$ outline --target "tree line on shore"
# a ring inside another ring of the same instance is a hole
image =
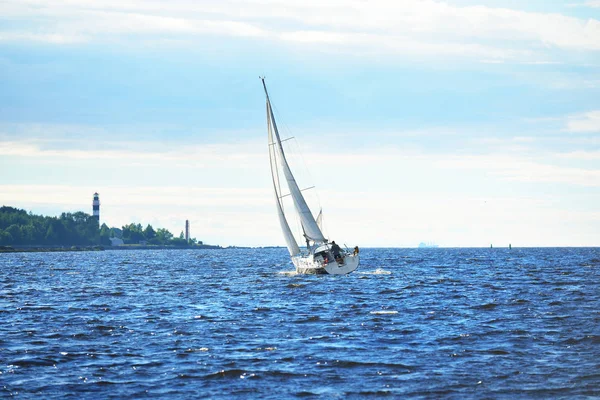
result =
[[[140,224],[131,223],[120,228],[110,228],[104,223],[100,226],[97,218],[83,212],[63,213],[58,217],[52,217],[33,214],[25,210],[3,205],[0,209],[0,245],[4,246],[17,245],[56,246],[111,246],[111,238],[121,238],[125,244],[138,244],[184,246],[202,244],[193,239],[188,243],[183,236],[183,231],[177,238],[165,228],[154,229],[149,223],[145,228]]]

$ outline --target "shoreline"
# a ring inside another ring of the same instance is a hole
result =
[[[40,252],[81,252],[94,251],[117,250],[205,250],[207,249],[216,250],[226,249],[217,245],[176,246],[158,245],[133,245],[111,246],[41,246],[29,245],[27,246],[0,246],[0,253]]]

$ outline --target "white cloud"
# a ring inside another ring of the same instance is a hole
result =
[[[259,206],[270,205],[272,196],[268,188],[261,189],[251,188],[204,188],[180,186],[163,186],[158,192],[156,187],[104,186],[101,191],[95,186],[76,186],[50,184],[32,185],[7,185],[2,185],[2,200],[7,201],[29,202],[33,204],[50,204],[59,205],[63,204],[71,206],[91,204],[91,195],[98,190],[101,196],[101,200],[118,206],[138,206],[142,207],[153,206],[195,206],[200,208],[213,207],[230,207],[240,205],[239,198],[243,197],[246,206]]]
[[[30,41],[35,42],[42,42],[54,44],[74,44],[86,42],[87,38],[84,36],[77,34],[45,33],[41,34],[16,32],[0,32],[0,42]]]
[[[427,173],[429,178],[434,177],[439,183],[472,171],[477,171],[501,181],[512,182],[543,183],[563,184],[586,187],[600,187],[600,166],[592,169],[561,165],[555,162],[553,158],[567,158],[563,153],[555,154],[539,154],[537,158],[517,153],[475,155],[429,154],[408,153],[388,148],[386,149],[370,149],[368,153],[340,155],[328,154],[313,154],[305,155],[308,164],[320,171],[335,171],[339,169],[349,181],[355,176],[366,177],[371,176],[370,184],[374,185],[380,175],[385,181],[390,178],[390,171],[413,171],[408,177]],[[595,152],[585,153],[576,152],[571,154],[573,159],[594,159]],[[455,188],[459,190],[467,190],[472,184],[461,179],[461,184],[466,186]],[[345,166],[341,170],[340,165]]]
[[[495,146],[496,153],[487,155],[430,153],[387,146],[383,148],[360,148],[351,153],[314,152],[310,147],[303,148],[304,159],[313,178],[311,182],[299,181],[301,186],[316,185],[324,209],[327,234],[343,243],[371,246],[413,246],[424,240],[448,246],[518,243],[522,245],[593,245],[590,232],[600,221],[600,168],[598,151],[592,150],[530,156],[525,153]],[[0,203],[30,209],[37,213],[58,213],[64,211],[89,210],[92,194],[97,190],[102,197],[101,218],[111,226],[119,226],[131,222],[149,223],[179,233],[186,218],[191,221],[196,237],[209,243],[244,245],[264,245],[283,244],[275,216],[264,143],[198,145],[193,143],[164,145],[160,143],[114,143],[110,149],[82,150],[86,143],[74,141],[54,143],[48,137],[40,139],[0,141]],[[555,198],[538,189],[549,185],[565,195]],[[94,178],[106,174],[106,164],[112,165],[108,178],[98,181]],[[532,143],[529,137],[515,137],[515,143]],[[572,192],[587,191],[584,197],[573,200]],[[25,171],[15,181],[13,170],[24,167]],[[587,162],[588,168],[577,167],[580,162]],[[74,184],[65,185],[65,179]]]
[[[517,136],[508,141],[506,146],[501,146],[503,142],[493,138],[477,140],[486,147],[492,144],[497,152],[483,155],[467,154],[456,155],[437,152],[433,154],[424,153],[417,148],[410,150],[389,146],[385,147],[362,148],[360,152],[331,153],[308,147],[297,147],[287,156],[293,165],[301,164],[300,178],[315,180],[318,185],[329,186],[359,177],[373,176],[372,183],[387,179],[390,171],[428,171],[432,174],[458,170],[481,171],[505,181],[532,182],[548,182],[589,187],[600,187],[600,169],[586,169],[554,162],[556,159],[593,160],[597,158],[597,151],[575,151],[553,154],[548,152],[532,156],[530,145],[536,143],[536,138]],[[109,163],[114,167],[126,170],[133,166],[159,171],[161,177],[168,176],[166,170],[183,168],[187,171],[196,171],[204,173],[234,173],[237,168],[268,174],[268,165],[262,140],[232,144],[223,143],[218,144],[171,143],[166,148],[162,142],[130,143],[126,141],[113,143],[110,148],[96,149],[86,141],[67,141],[63,139],[55,143],[48,139],[0,140],[0,155],[6,160],[19,160],[40,165],[48,163],[76,168],[79,164],[90,168],[98,162]],[[575,131],[594,132],[600,129],[600,112],[596,111],[585,114],[569,122],[570,129]],[[315,176],[314,171],[325,171],[341,177],[333,181],[320,175]]]
[[[327,45],[332,46],[327,50],[339,52],[344,49],[356,54],[375,54],[383,51],[387,54],[399,54],[451,56],[486,57],[488,63],[495,60],[502,63],[502,60],[528,56],[532,53],[527,50],[500,48],[473,43],[466,43],[432,42],[427,39],[422,39],[393,34],[389,32],[379,33],[336,32],[312,30],[284,32],[278,36],[284,41],[296,43]]]
[[[537,161],[520,156],[500,155],[485,155],[481,156],[473,156],[447,157],[432,161],[441,169],[449,169],[476,170],[485,171],[489,174],[503,180],[516,182],[564,184],[588,187],[600,187],[600,169],[587,169],[556,165]]]
[[[584,80],[583,84],[585,88],[593,89],[600,88],[600,80]]]
[[[51,141],[46,140],[28,139],[30,140],[16,141],[12,140],[4,141],[0,140],[0,156],[7,156],[39,159],[54,159],[62,162],[84,160],[105,160],[124,166],[129,165],[171,163],[171,165],[193,165],[198,168],[203,166],[234,163],[238,165],[256,160],[261,157],[257,143],[225,144],[209,144],[205,145],[191,144],[171,144],[165,149],[163,143],[145,143],[115,142],[111,149],[98,149],[82,148],[88,144],[84,142],[60,140],[58,146]],[[66,148],[67,143],[70,148]]]
[[[85,17],[82,22],[70,24],[70,29],[79,32],[84,32],[92,34],[211,34],[229,36],[260,37],[268,34],[264,30],[251,24],[232,20],[189,18],[184,16],[178,17],[168,17],[135,13],[122,13],[90,11],[81,14]]]
[[[567,159],[573,160],[590,161],[600,161],[600,149],[595,151],[576,151],[564,153],[557,154],[557,157]]]
[[[98,40],[115,35],[183,35],[191,38],[204,35],[213,35],[258,38],[313,46],[331,45],[338,51],[354,53],[377,53],[475,56],[488,61],[514,59],[534,62],[551,48],[600,51],[600,22],[592,18],[585,20],[553,13],[538,13],[482,6],[458,7],[445,2],[428,0],[407,0],[399,2],[376,0],[367,2],[355,0],[347,1],[233,0],[192,2],[183,0],[169,2],[145,1],[82,1],[15,0],[2,2],[0,12],[7,18],[20,19],[22,28],[27,26],[26,20],[36,19],[31,31],[5,32],[4,39],[48,40],[53,43],[81,41],[85,39]]]
[[[540,60],[536,61],[529,61],[521,63],[524,65],[559,65],[564,64],[563,62],[553,61],[543,61]]]
[[[567,123],[566,130],[570,132],[576,132],[587,133],[600,132],[600,110],[596,110],[572,116],[568,119]]]

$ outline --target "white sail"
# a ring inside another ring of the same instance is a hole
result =
[[[261,78],[266,96],[267,121],[270,163],[274,190],[279,220],[291,259],[298,274],[331,274],[338,275],[351,273],[358,268],[360,260],[357,246],[352,254],[342,249],[333,250],[335,243],[329,243],[322,234],[322,214],[320,210],[316,220],[312,214],[292,173],[285,155],[275,119],[273,114],[269,97],[263,77]],[[307,252],[301,252],[287,220],[282,199],[287,196],[291,196],[294,205],[293,209],[298,214],[307,246]],[[282,180],[286,182],[283,187],[286,193],[282,193]]]
[[[276,123],[271,107],[267,91],[263,80],[263,84],[267,98],[267,110],[275,137],[274,146],[278,156],[278,160],[284,173],[289,190],[296,210],[300,217],[301,223],[306,237],[316,243],[324,243],[326,240],[315,220],[304,198],[290,169],[284,153]]]
[[[272,176],[279,220],[290,256],[295,256],[299,254],[300,250],[292,232],[286,219],[281,201],[281,198],[279,186],[279,180],[275,163],[275,152],[272,132],[270,120],[270,117],[267,117],[269,148],[270,160]],[[267,115],[270,116],[270,106],[267,102]]]
[[[319,213],[316,219],[316,222],[321,231],[323,231],[322,219],[323,215],[322,213],[322,209],[320,209]]]

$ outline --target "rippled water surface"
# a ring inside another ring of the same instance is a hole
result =
[[[364,249],[360,270],[348,276],[308,276],[289,273],[292,267],[284,249],[122,251],[0,254],[0,397],[91,398],[155,397],[270,398],[321,397],[327,398],[398,397],[447,398],[578,398],[600,396],[600,249]]]

